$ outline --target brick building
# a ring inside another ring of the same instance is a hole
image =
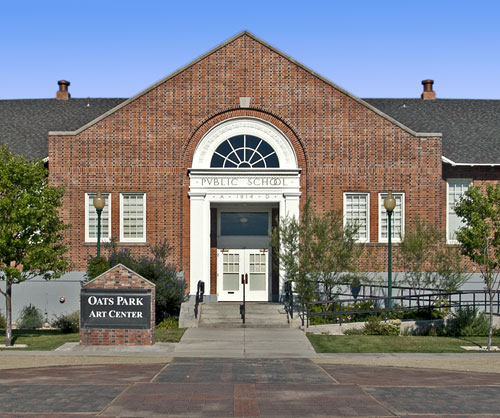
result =
[[[59,100],[0,101],[0,114],[28,108],[34,114],[29,128],[21,120],[19,128],[0,127],[1,140],[32,157],[48,157],[50,181],[67,187],[62,217],[71,227],[68,233],[69,255],[76,271],[84,271],[88,258],[96,252],[96,216],[91,202],[96,191],[101,191],[108,201],[103,214],[103,241],[111,239],[139,254],[149,253],[148,246],[166,240],[173,246],[171,261],[183,272],[192,296],[200,279],[213,300],[240,300],[239,276],[246,273],[251,277],[247,300],[277,300],[282,289],[278,272],[273,271],[269,236],[276,216],[298,216],[306,197],[311,199],[316,210],[342,210],[346,221],[359,223],[358,240],[367,244],[360,264],[365,271],[374,271],[385,265],[387,250],[387,228],[383,199],[390,189],[398,202],[394,215],[394,240],[419,218],[430,220],[453,243],[453,233],[459,223],[453,211],[453,200],[473,184],[500,179],[500,100],[465,100],[437,99],[430,80],[425,80],[421,99],[359,99],[248,32],[242,32],[130,99],[70,99],[67,82],[60,82]],[[8,138],[4,134],[9,128],[16,132]]]

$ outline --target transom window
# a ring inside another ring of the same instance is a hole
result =
[[[228,236],[269,236],[269,216],[268,212],[221,212],[221,235]]]
[[[219,145],[213,154],[210,167],[215,168],[279,168],[279,160],[274,149],[265,141],[258,137],[250,135],[237,135],[226,140]]]

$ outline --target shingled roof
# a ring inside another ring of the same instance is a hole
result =
[[[48,132],[56,130],[60,131],[75,130],[116,106],[126,99],[120,98],[100,98],[84,99],[72,98],[70,100],[40,99],[0,100],[0,144],[8,143],[10,151],[34,159],[39,159],[48,157]]]
[[[424,100],[420,99],[362,99],[416,132],[442,132],[442,155],[452,163],[463,164],[500,164],[500,100],[449,99]]]
[[[443,157],[452,163],[463,164],[500,164],[500,100],[442,99],[431,100],[413,99],[381,99],[372,98],[363,100],[416,132],[443,132]],[[0,100],[0,143],[8,143],[11,151],[35,159],[48,157],[48,131],[74,131],[88,123],[126,100],[122,98],[101,98],[79,99],[72,98],[68,100],[42,99]]]

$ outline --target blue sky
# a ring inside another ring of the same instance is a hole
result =
[[[242,30],[246,29],[359,97],[419,97],[422,89],[421,79],[434,78],[437,96],[441,98],[469,98],[500,99],[500,1],[403,0],[395,1],[305,1],[169,1],[87,0],[45,1],[3,0],[0,9],[0,99],[54,97],[59,78],[71,81],[70,91],[73,97],[130,97]]]

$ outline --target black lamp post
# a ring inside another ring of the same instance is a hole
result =
[[[102,195],[100,191],[99,190],[93,200],[93,204],[96,210],[98,219],[97,230],[97,257],[100,257],[100,246],[101,224],[101,215],[106,203],[105,199]]]
[[[396,201],[390,191],[384,200],[384,206],[387,212],[388,222],[388,301],[387,308],[392,310],[392,242],[391,219],[393,211],[396,206]]]

